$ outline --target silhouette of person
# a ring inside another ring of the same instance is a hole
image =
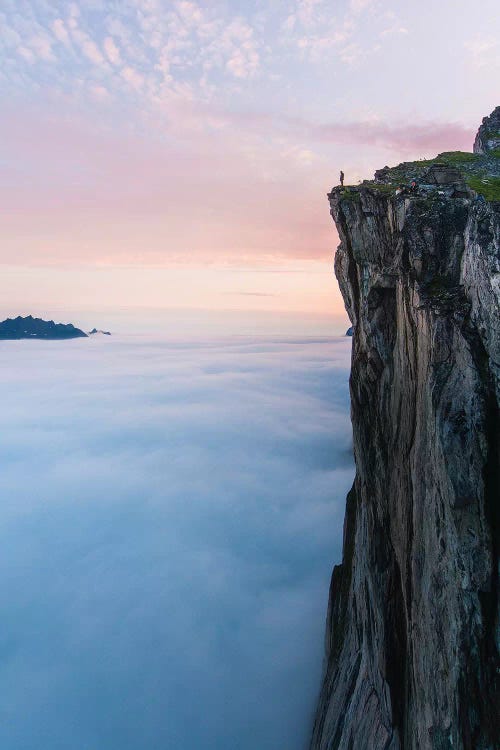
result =
[[[343,171],[341,169],[340,174],[340,185],[343,186],[344,184],[344,178],[345,176]]]

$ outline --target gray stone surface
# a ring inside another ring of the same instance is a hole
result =
[[[483,154],[500,149],[500,105],[488,116],[484,118],[476,136],[473,149],[474,153]]]
[[[369,186],[348,189],[335,188],[328,198],[341,241],[334,266],[354,331],[350,382],[356,477],[346,505],[343,562],[333,570],[327,619],[325,671],[310,750],[493,750],[500,747],[499,571],[500,324],[500,204],[468,197],[397,197]]]

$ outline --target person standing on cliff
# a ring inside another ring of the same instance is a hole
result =
[[[344,184],[344,178],[345,176],[343,171],[341,169],[340,174],[340,184],[343,188]]]

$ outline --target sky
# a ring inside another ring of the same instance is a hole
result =
[[[130,307],[219,309],[342,314],[342,302],[331,270],[337,239],[325,198],[342,168],[353,184],[387,163],[431,156],[442,150],[470,149],[479,121],[497,105],[500,67],[499,16],[496,0],[424,0],[418,3],[371,0],[243,0],[203,2],[155,0],[2,0],[0,7],[0,250],[2,303],[14,313],[48,308]]]
[[[9,750],[193,750],[305,750],[321,679],[324,629],[331,567],[340,556],[345,495],[353,480],[348,384],[351,339],[312,336],[188,338],[175,340],[131,335],[48,342],[2,342],[0,441],[0,542],[2,553],[0,620],[2,719],[0,723],[0,746]]]

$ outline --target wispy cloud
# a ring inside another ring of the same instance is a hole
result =
[[[474,37],[466,41],[464,45],[467,54],[469,55],[473,65],[477,69],[488,67],[499,70],[500,68],[500,43],[497,36],[485,34],[476,34]]]
[[[278,137],[287,135],[297,140],[307,141],[311,144],[324,143],[351,145],[366,148],[376,145],[399,156],[412,155],[418,156],[419,151],[427,152],[431,150],[470,150],[474,137],[475,129],[457,122],[401,121],[388,122],[375,118],[361,120],[318,123],[298,117],[289,117],[285,115],[270,115],[264,112],[251,112],[235,113],[228,110],[218,110],[211,108],[200,109],[200,116],[212,117],[229,128],[244,128],[257,133],[273,133]],[[294,157],[304,164],[314,162],[318,156],[313,151],[296,146],[292,146],[283,152],[287,156]]]
[[[97,66],[101,66],[105,62],[103,54],[96,43],[84,32],[78,28],[76,21],[71,27],[71,36],[73,40],[80,48],[82,52],[90,62]]]
[[[143,87],[144,83],[144,77],[133,68],[129,66],[126,67],[121,70],[121,75],[126,82],[134,89],[139,90]]]
[[[295,46],[302,57],[316,64],[324,64],[331,59],[350,67],[376,51],[372,44],[367,44],[360,32],[360,27],[366,15],[370,16],[375,30],[382,21],[385,12],[379,10],[373,0],[350,0],[350,2],[334,6],[324,0],[296,0],[294,10],[288,15],[283,24],[284,38],[286,44]]]
[[[279,68],[284,49],[294,47],[300,56],[318,63],[333,54],[340,63],[350,64],[368,51],[358,40],[358,24],[361,16],[372,7],[363,0],[349,4],[340,15],[332,15],[331,6],[323,0],[298,0],[290,13],[283,15],[273,30],[271,16],[254,10],[246,14],[186,0],[163,4],[146,0],[128,0],[110,11],[98,2],[88,8],[60,2],[47,9],[44,23],[40,21],[44,14],[27,13],[24,19],[13,13],[5,15],[5,37],[17,38],[16,52],[31,65],[37,60],[57,62],[53,74],[57,87],[70,88],[77,66],[79,78],[87,79],[88,86],[104,84],[111,92],[117,85],[112,67],[121,65],[122,71],[134,71],[133,77],[128,72],[119,76],[129,82],[133,78],[132,89],[142,88],[144,100],[153,105],[158,99],[183,90],[194,90],[198,99],[208,100],[225,87],[262,76],[264,66]],[[91,66],[84,68],[85,61]]]
[[[53,21],[52,26],[53,33],[57,40],[63,44],[68,46],[70,42],[69,34],[64,21],[58,18]]]
[[[352,143],[364,147],[372,145],[377,145],[395,153],[406,155],[410,154],[427,153],[430,149],[435,151],[448,150],[470,150],[474,135],[474,130],[458,123],[429,122],[392,124],[381,122],[352,122],[348,123],[325,124],[318,126],[314,129],[315,134],[318,139],[339,143]]]
[[[111,37],[106,37],[103,46],[109,61],[116,65],[120,64],[121,61],[121,57],[119,49],[114,41]]]
[[[30,41],[30,47],[36,56],[45,61],[51,61],[56,60],[52,50],[52,43],[48,35],[44,34],[39,34],[39,35],[32,37]]]

